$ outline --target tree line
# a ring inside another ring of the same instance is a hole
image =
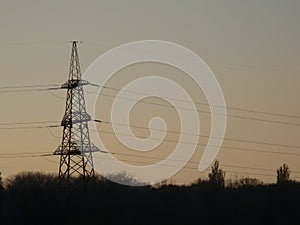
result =
[[[86,184],[81,177],[72,178],[68,187],[65,183],[60,183],[56,175],[37,172],[24,172],[6,179],[0,179],[0,224],[7,225],[15,225],[22,224],[27,225],[42,224],[71,225],[88,224],[138,224],[150,225],[164,224],[180,225],[197,224],[237,224],[241,225],[266,224],[300,224],[298,216],[300,209],[300,183],[290,179],[290,168],[284,163],[277,171],[277,182],[273,184],[265,184],[257,179],[248,177],[226,182],[225,177],[226,173],[221,167],[217,160],[213,165],[207,179],[199,179],[191,184],[179,186],[171,183],[165,182],[152,186],[126,186],[115,183],[97,175],[94,181]],[[121,174],[119,179],[135,180],[125,174]]]

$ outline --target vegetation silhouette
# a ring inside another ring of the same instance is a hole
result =
[[[277,168],[277,184],[283,184],[289,182],[290,182],[290,172],[291,172],[287,164],[283,164],[278,170]]]
[[[163,225],[170,224],[174,225],[203,224],[231,224],[245,225],[262,224],[299,224],[298,214],[300,210],[300,183],[294,181],[272,184],[265,184],[254,178],[243,178],[234,180],[225,185],[225,175],[218,162],[214,164],[207,180],[199,179],[191,184],[178,186],[173,183],[163,182],[154,186],[125,186],[97,176],[94,181],[85,186],[82,177],[71,178],[69,191],[64,184],[59,187],[59,180],[56,175],[39,172],[23,172],[0,182],[0,199],[1,205],[0,224],[7,225],[33,225],[37,224],[52,225],[103,224],[107,225],[114,224],[126,224]],[[125,173],[114,175],[116,179],[124,179],[129,182],[138,182]],[[287,166],[282,166],[277,170],[281,173],[286,174]]]
[[[211,169],[211,173],[208,174],[209,179],[209,183],[214,186],[218,187],[222,187],[223,188],[225,184],[225,172],[221,169],[219,167],[219,162],[220,161],[216,160],[213,165]]]

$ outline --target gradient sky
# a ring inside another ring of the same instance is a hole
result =
[[[67,80],[71,44],[67,41],[76,39],[84,41],[79,47],[82,72],[99,56],[108,50],[121,44],[138,40],[153,39],[175,42],[192,50],[205,60],[215,74],[223,90],[227,106],[289,115],[300,116],[299,97],[299,87],[300,31],[299,27],[300,15],[300,2],[295,0],[279,1],[281,0],[251,1],[244,0],[170,1],[32,1],[2,1],[0,3],[0,53],[1,87],[10,86],[44,84],[61,84]],[[28,92],[24,93],[0,93],[1,111],[0,123],[36,121],[59,121],[63,117],[65,100],[54,97],[46,92]],[[275,177],[258,174],[275,174],[275,169],[286,162],[292,170],[292,178],[300,177],[300,156],[222,149],[218,157],[221,164],[270,169],[264,170],[224,167],[225,171],[237,171],[227,173],[227,178],[238,176],[256,177],[267,182],[275,181]],[[299,125],[282,124],[233,118],[228,118],[226,138],[233,138],[284,145],[300,146]],[[0,154],[10,153],[54,151],[61,141],[53,136],[61,136],[62,128],[51,129],[53,135],[46,129],[0,130]],[[24,170],[56,172],[58,168],[58,157],[10,158],[0,158],[0,170],[5,177]],[[272,151],[299,153],[299,148],[272,146],[231,141],[223,141],[226,146]],[[206,177],[207,173],[198,173],[196,164],[189,164],[196,169],[185,168],[171,179],[179,183],[192,181],[200,177]],[[232,110],[228,110],[228,114],[300,124],[300,119],[257,114]],[[158,68],[158,66],[141,65],[135,69],[129,68],[123,74],[133,74],[144,69],[151,73],[156,70],[170,73],[171,69]],[[134,110],[136,123],[147,124],[145,119],[151,116],[142,117],[143,109],[138,107]],[[112,138],[104,135],[104,138],[113,149],[119,144]],[[192,161],[198,161],[201,157],[201,149],[193,156]],[[58,91],[54,94],[65,98],[65,91]],[[207,115],[200,115],[206,125]],[[192,93],[197,90],[187,84]],[[203,96],[199,95],[200,101],[204,101]],[[105,111],[98,114],[105,116]],[[160,151],[154,154],[161,155]]]

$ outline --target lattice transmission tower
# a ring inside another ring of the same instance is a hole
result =
[[[63,127],[63,135],[61,144],[54,152],[55,155],[60,155],[59,176],[60,181],[65,181],[69,182],[71,176],[82,176],[86,182],[95,176],[93,165],[92,152],[99,151],[99,149],[91,143],[90,139],[88,123],[91,119],[90,115],[86,111],[85,101],[83,89],[83,86],[88,85],[89,81],[82,80],[77,45],[78,41],[72,41],[72,49],[69,72],[69,80],[60,87],[67,90],[66,107],[64,116],[61,122],[61,126]]]

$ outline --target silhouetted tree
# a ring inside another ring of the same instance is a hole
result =
[[[238,182],[240,187],[241,186],[255,186],[253,187],[264,184],[259,180],[255,178],[251,178],[247,177],[245,178],[241,178]]]
[[[283,164],[278,170],[277,168],[277,184],[279,184],[286,183],[290,181],[290,170],[287,164]]]
[[[109,174],[107,177],[108,179],[113,181],[117,183],[124,184],[131,186],[138,186],[142,184],[142,182],[140,182],[132,175],[128,174],[124,171],[122,172],[113,174]]]
[[[4,188],[3,186],[2,175],[0,171],[0,223],[3,224],[1,223],[2,219],[2,203],[3,205],[2,200],[3,202],[2,198],[3,200]]]
[[[2,177],[2,173],[0,171],[0,192],[3,188],[3,182]]]
[[[58,191],[58,179],[57,175],[46,174],[38,172],[33,172],[22,173],[4,180],[4,186],[0,217],[0,224],[7,225],[54,225],[95,224],[105,224],[109,225],[116,224],[130,225],[141,224],[141,220],[145,225],[153,224],[158,225],[173,224],[171,225],[193,224],[199,220],[199,210],[201,214],[201,224],[238,224],[242,221],[243,225],[280,224],[299,225],[298,215],[300,198],[300,183],[290,182],[286,185],[263,184],[255,186],[260,181],[250,178],[235,179],[239,186],[235,188],[228,186],[221,188],[212,188],[211,183],[223,186],[225,173],[219,168],[219,161],[213,165],[209,180],[203,180],[199,179],[190,185],[180,185],[168,184],[157,187],[147,186],[137,187],[120,185],[97,175],[95,181],[90,183],[87,190],[82,183],[82,177],[72,177],[68,191],[63,191],[61,185]],[[132,182],[132,177],[126,173],[120,173],[116,178]]]
[[[1,204],[2,194],[4,191],[4,186],[1,171],[0,174],[0,202]]]
[[[221,169],[219,167],[219,162],[217,159],[211,169],[211,173],[209,173],[209,182],[210,184],[222,187],[224,187],[225,181],[225,172]]]

